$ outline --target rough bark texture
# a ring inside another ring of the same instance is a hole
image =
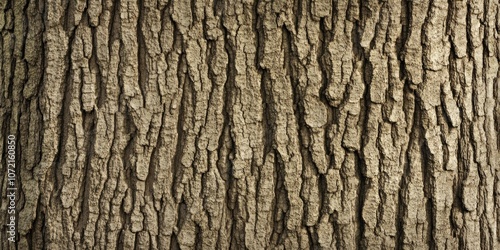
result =
[[[415,249],[500,249],[500,96],[499,92],[500,0],[354,0],[336,1],[236,0],[230,1],[170,0],[0,0],[0,138],[2,195],[0,221],[6,222],[6,135],[17,135],[18,211],[18,249]],[[16,245],[8,243],[4,229],[0,237],[0,249],[14,249]]]

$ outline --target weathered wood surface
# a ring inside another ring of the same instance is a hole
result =
[[[499,0],[329,1],[296,1],[105,0],[0,0],[0,152],[5,155],[7,134],[16,134],[19,181],[19,249],[438,249],[500,249],[500,197],[499,166],[500,127],[499,50],[500,9]],[[0,160],[2,196],[6,193],[5,156]],[[4,232],[0,236],[0,249],[15,249]],[[6,204],[3,198],[0,204],[0,221],[6,221]]]

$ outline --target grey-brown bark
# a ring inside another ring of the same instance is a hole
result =
[[[18,249],[391,249],[499,249],[500,211],[499,152],[500,138],[499,49],[500,5],[498,0],[358,1],[296,1],[102,0],[55,1],[1,0],[0,5],[0,91],[2,195],[6,194],[6,141],[9,134],[17,135],[18,211]],[[1,249],[14,249],[14,244],[9,245],[4,230],[0,237]],[[1,199],[0,221],[7,221],[6,200]]]

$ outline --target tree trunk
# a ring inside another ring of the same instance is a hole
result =
[[[10,242],[5,229],[0,237],[0,249],[196,249],[500,249],[500,95],[499,90],[500,0],[351,1],[261,0],[254,1],[146,0],[0,0],[0,69],[1,189],[0,218],[5,228],[9,220],[8,138],[15,135],[16,243]]]

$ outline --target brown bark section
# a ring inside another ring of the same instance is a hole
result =
[[[2,197],[6,192],[6,135],[17,135],[18,197],[18,249],[455,249],[500,249],[500,200],[499,163],[500,130],[499,51],[500,4],[498,0],[355,1],[296,0],[220,1],[179,0],[84,0],[66,1],[0,0],[0,136]],[[3,231],[0,238],[0,249],[15,249]],[[0,221],[7,222],[6,201],[3,197],[0,204]]]

